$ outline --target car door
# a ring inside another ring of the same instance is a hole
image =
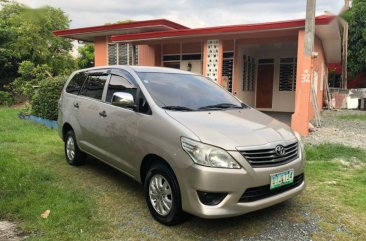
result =
[[[103,140],[100,144],[105,151],[107,161],[122,171],[134,177],[139,173],[136,169],[136,164],[143,159],[143,148],[139,139],[138,127],[141,122],[151,118],[151,111],[148,105],[139,89],[137,84],[133,77],[126,71],[122,70],[117,70],[119,71],[112,72],[106,92],[106,100],[102,109],[107,114],[103,121],[101,133],[103,133]],[[113,94],[117,92],[126,92],[133,95],[135,103],[135,108],[126,108],[115,106],[111,103]]]
[[[74,105],[78,109],[78,113],[77,117],[79,122],[80,128],[80,132],[77,138],[79,139],[79,144],[82,150],[86,151],[86,152],[99,158],[103,157],[102,153],[104,152],[100,145],[100,140],[101,136],[100,129],[100,125],[101,119],[105,118],[105,114],[102,109],[105,96],[105,89],[107,81],[110,75],[107,70],[98,70],[93,72],[89,72],[87,79],[84,84],[80,92],[78,97],[75,101]]]

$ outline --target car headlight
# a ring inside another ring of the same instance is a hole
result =
[[[182,136],[181,141],[182,147],[196,164],[211,167],[221,168],[240,169],[240,165],[231,157],[229,153],[222,149],[196,141],[183,137]]]

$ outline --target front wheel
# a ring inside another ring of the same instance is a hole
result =
[[[64,146],[66,159],[69,164],[75,166],[80,165],[84,163],[86,158],[86,154],[80,150],[77,144],[74,132],[71,130],[67,132],[65,136],[65,144]]]
[[[165,225],[171,226],[179,223],[183,221],[187,215],[182,209],[181,204],[181,199],[179,187],[178,183],[173,172],[169,168],[162,164],[155,165],[149,170],[145,179],[144,188],[147,205],[153,217],[159,222]]]

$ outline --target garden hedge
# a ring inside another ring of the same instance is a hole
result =
[[[53,120],[57,120],[58,110],[58,101],[60,97],[61,92],[65,83],[66,83],[67,77],[65,76],[59,76],[52,78],[47,78],[41,81],[40,81],[39,85],[36,90],[36,91],[31,100],[31,114],[47,119]]]

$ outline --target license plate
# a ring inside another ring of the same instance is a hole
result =
[[[270,175],[271,181],[270,186],[270,190],[275,189],[288,184],[293,183],[294,179],[294,169],[290,169],[279,173],[271,174]]]

